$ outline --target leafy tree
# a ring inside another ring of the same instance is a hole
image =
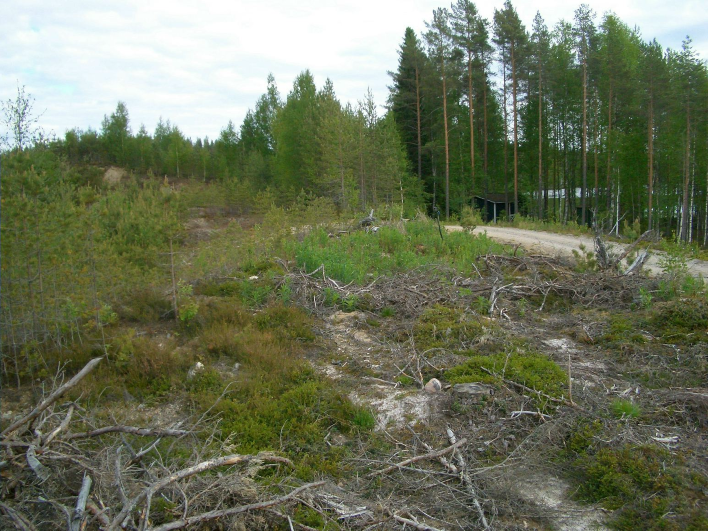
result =
[[[31,94],[26,93],[25,86],[17,85],[17,94],[14,100],[11,98],[2,103],[2,117],[0,118],[7,129],[7,133],[0,138],[3,144],[17,151],[21,151],[44,138],[44,133],[38,123],[43,113],[36,115],[33,110],[35,99]]]

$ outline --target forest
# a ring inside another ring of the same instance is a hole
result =
[[[681,50],[664,49],[616,17],[579,6],[573,19],[547,28],[540,13],[527,30],[509,0],[487,21],[468,0],[435,10],[421,35],[405,29],[386,102],[376,102],[370,90],[357,105],[341,104],[330,79],[318,88],[309,69],[302,71],[285,97],[272,77],[240,126],[228,121],[217,138],[192,138],[168,119],[160,119],[152,136],[145,125],[135,126],[124,101],[103,118],[100,130],[75,128],[58,137],[43,130],[33,96],[22,86],[2,106],[0,257],[2,265],[0,471],[0,527],[23,529],[456,529],[707,529],[708,307],[704,279],[689,270],[688,261],[708,240],[708,66],[686,39]],[[570,258],[501,245],[485,233],[486,212],[474,208],[494,199],[499,224],[593,235],[597,251],[581,245]],[[642,249],[656,254],[663,272],[652,276],[628,267]]]
[[[610,230],[621,218],[687,241],[707,242],[708,132],[707,119],[708,70],[687,36],[680,50],[665,49],[655,40],[645,41],[637,29],[610,12],[599,16],[586,4],[579,6],[573,19],[548,28],[540,12],[527,29],[509,0],[488,20],[481,17],[472,1],[460,0],[449,8],[436,9],[422,36],[407,28],[400,47],[398,67],[392,71],[387,110],[382,116],[370,91],[356,106],[340,104],[330,79],[319,90],[310,71],[301,72],[284,100],[272,75],[267,79],[267,89],[239,126],[229,121],[216,139],[191,139],[175,124],[161,119],[151,137],[143,124],[134,132],[127,107],[122,102],[103,120],[100,131],[73,128],[49,147],[71,163],[114,164],[142,174],[235,183],[252,190],[269,190],[278,204],[289,204],[301,191],[332,199],[341,211],[365,210],[378,204],[407,203],[412,207],[439,205],[447,219],[473,203],[473,198],[502,194],[508,217],[517,208],[519,215],[547,220],[589,224],[593,218]]]

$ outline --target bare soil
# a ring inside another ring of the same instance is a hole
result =
[[[475,227],[474,233],[478,234],[485,233],[491,238],[503,243],[518,245],[531,252],[544,255],[573,257],[573,250],[578,251],[581,245],[592,251],[594,244],[592,238],[585,236],[572,235],[520,229],[508,227],[486,226]],[[689,273],[695,276],[702,276],[708,279],[708,262],[694,259],[689,261]],[[653,252],[644,268],[652,274],[658,274],[662,272],[659,262],[660,252]],[[449,231],[463,231],[463,227],[456,225],[449,225],[445,227]],[[615,243],[610,245],[618,251],[625,248],[627,244]]]

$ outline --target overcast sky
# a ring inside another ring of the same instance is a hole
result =
[[[379,106],[385,104],[391,79],[386,72],[397,68],[398,52],[407,25],[420,35],[436,7],[449,7],[449,3],[436,0],[225,0],[217,2],[133,0],[69,0],[58,2],[23,0],[0,1],[0,100],[5,101],[16,96],[18,82],[35,98],[35,112],[45,111],[39,124],[60,136],[73,127],[99,129],[102,118],[115,110],[118,100],[127,103],[133,133],[143,124],[151,134],[160,116],[179,126],[185,136],[215,138],[231,119],[239,127],[245,114],[265,91],[267,75],[273,73],[283,99],[290,92],[294,78],[307,68],[314,74],[318,89],[329,76],[340,101],[356,105],[370,87]],[[682,40],[690,34],[701,59],[708,59],[708,11],[705,0],[597,0],[588,3],[597,15],[597,25],[604,13],[611,9],[630,27],[638,26],[645,41],[656,37],[662,46],[680,49]],[[514,5],[528,30],[538,9],[551,29],[560,18],[571,21],[580,1],[554,0],[515,0]],[[491,20],[495,8],[502,8],[503,0],[476,2],[481,14]]]

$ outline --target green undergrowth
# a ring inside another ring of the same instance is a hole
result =
[[[316,474],[341,475],[344,471],[341,462],[347,446],[329,446],[326,442],[328,434],[339,433],[348,438],[372,430],[376,419],[368,409],[353,403],[329,381],[315,372],[304,356],[304,349],[315,339],[311,317],[299,308],[278,304],[269,305],[255,312],[240,304],[237,299],[216,298],[203,303],[191,338],[171,332],[168,337],[146,337],[131,328],[118,331],[108,347],[108,357],[72,392],[74,397],[82,396],[94,405],[115,403],[155,405],[180,399],[190,405],[197,417],[208,411],[211,418],[218,419],[217,440],[228,443],[237,452],[251,454],[266,450],[280,452],[290,457],[296,465],[295,474],[304,479],[312,479]],[[187,373],[200,361],[205,367],[190,378]],[[97,354],[87,349],[81,364]]]
[[[383,226],[375,233],[359,231],[333,238],[324,230],[317,229],[306,235],[301,242],[289,241],[286,246],[289,255],[294,257],[298,265],[309,272],[323,264],[327,275],[343,282],[355,282],[362,284],[374,277],[408,271],[424,265],[445,264],[463,271],[472,271],[474,262],[480,255],[503,252],[503,247],[483,235],[472,235],[462,232],[445,234],[442,240],[435,224],[427,222],[410,222],[406,224]]]
[[[423,312],[413,327],[413,336],[416,347],[419,351],[425,351],[436,348],[454,349],[456,350],[463,349],[483,333],[483,328],[477,316],[459,309],[440,305],[434,305]]]
[[[545,395],[560,399],[566,394],[567,375],[558,365],[543,354],[519,348],[514,349],[490,355],[475,355],[473,351],[469,351],[470,359],[463,364],[450,368],[445,374],[446,380],[453,384],[462,383],[478,382],[501,385],[504,380],[509,380],[527,387]],[[539,407],[550,406],[548,398],[538,394],[535,399]]]
[[[237,310],[231,319],[228,315],[228,301],[219,301],[212,310],[218,317],[204,322],[199,335],[201,346],[209,357],[207,362],[227,368],[239,364],[230,378],[206,370],[196,378],[189,397],[197,411],[203,411],[212,407],[211,413],[219,416],[219,436],[235,446],[240,453],[252,453],[265,450],[281,451],[297,460],[297,475],[310,479],[316,472],[340,475],[339,462],[344,448],[331,448],[324,442],[328,432],[335,431],[348,435],[371,429],[374,423],[372,414],[364,408],[355,405],[327,381],[316,373],[302,356],[302,344],[314,339],[311,320],[302,310],[281,305],[270,306],[255,315]],[[228,384],[226,395],[218,399]]]
[[[578,486],[574,497],[585,502],[600,504],[603,508],[613,511],[607,522],[611,528],[622,530],[649,529],[653,530],[706,529],[708,522],[706,517],[704,492],[708,485],[708,479],[687,465],[688,459],[692,458],[689,452],[671,452],[661,447],[650,445],[629,445],[611,446],[603,441],[611,438],[612,423],[606,424],[598,419],[579,418],[568,432],[563,446],[559,453],[559,460],[566,464],[569,478]]]

